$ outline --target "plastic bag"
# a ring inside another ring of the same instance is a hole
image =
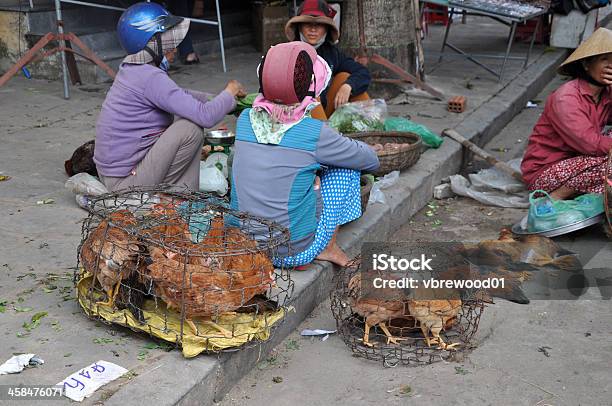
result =
[[[222,196],[223,196],[227,193],[229,186],[227,181],[222,171],[213,165],[208,165],[204,162],[200,162],[200,176],[199,187],[200,191],[205,192],[213,192],[217,193]]]
[[[603,212],[603,196],[596,194],[588,194],[580,196],[573,200],[556,200],[550,197],[548,193],[542,190],[536,190],[529,195],[530,205],[528,219],[528,230],[532,232],[546,231],[552,229],[573,224],[599,214]],[[537,198],[533,197],[537,194],[543,194],[544,196]]]
[[[342,133],[351,133],[367,131],[380,131],[384,130],[384,123],[387,116],[387,105],[383,99],[373,99],[363,101],[347,103],[339,107],[332,115],[329,120],[328,125],[333,128]]]
[[[379,180],[373,184],[371,192],[369,197],[368,204],[379,203],[386,204],[386,198],[384,194],[381,189],[387,188],[395,184],[399,180],[400,171],[392,171]]]
[[[427,146],[433,148],[437,148],[443,143],[443,138],[433,132],[425,126],[414,122],[408,119],[401,117],[389,117],[384,122],[384,131],[403,131],[415,133],[419,135]]]
[[[478,173],[469,175],[469,180],[461,175],[454,175],[450,176],[451,189],[455,194],[471,198],[487,205],[494,206],[512,208],[529,208],[528,194],[522,182],[519,181],[508,174],[494,167],[492,168],[482,169]],[[520,171],[521,158],[508,161],[507,164],[517,171]]]
[[[79,195],[99,196],[108,192],[107,188],[96,178],[91,175],[87,173],[83,172],[84,173],[79,173],[69,178],[66,182],[65,187],[73,193]]]

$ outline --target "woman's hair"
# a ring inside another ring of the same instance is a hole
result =
[[[576,61],[572,63],[566,68],[568,75],[574,79],[578,78],[586,80],[592,80],[592,78],[585,69],[584,64],[590,64],[595,57],[591,55],[591,57],[584,58]]]

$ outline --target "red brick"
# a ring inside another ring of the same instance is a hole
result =
[[[461,113],[465,111],[467,107],[467,100],[465,96],[454,96],[449,99],[447,107],[448,111],[457,113]]]

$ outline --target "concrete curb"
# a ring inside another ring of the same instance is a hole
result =
[[[292,304],[297,312],[289,314],[272,339],[258,347],[215,356],[200,356],[187,361],[176,351],[153,361],[147,368],[127,384],[108,389],[114,393],[104,401],[105,405],[129,405],[152,401],[157,405],[209,405],[222,399],[232,386],[245,375],[308,316],[315,307],[329,295],[334,271],[329,263],[315,263],[308,272],[294,272],[295,288]],[[447,141],[438,149],[427,150],[415,166],[402,173],[398,182],[392,189],[384,191],[388,203],[371,205],[359,221],[346,225],[339,236],[340,245],[355,255],[364,241],[379,241],[385,239],[393,233],[432,198],[433,187],[445,177],[458,172],[466,160],[458,143]],[[529,99],[535,97],[554,76],[556,66],[567,56],[567,50],[545,53],[503,89],[470,114],[455,129],[465,137],[483,145],[505,126],[525,105]]]

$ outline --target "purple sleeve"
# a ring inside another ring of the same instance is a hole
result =
[[[189,120],[204,128],[209,128],[213,127],[221,121],[225,115],[234,110],[235,106],[235,99],[230,93],[223,91],[211,100],[207,102],[191,94],[186,90],[181,88],[164,73],[160,70],[159,74],[155,76],[150,85],[145,88],[145,98],[157,107],[167,112]]]
[[[339,133],[325,124],[323,124],[319,140],[317,144],[316,158],[319,163],[326,165],[358,170],[371,171],[378,169],[380,164],[377,156],[374,150],[365,143],[344,136]]]

